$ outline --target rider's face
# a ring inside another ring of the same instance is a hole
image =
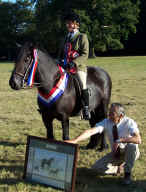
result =
[[[67,21],[66,25],[68,32],[73,32],[75,28],[76,29],[77,29],[77,25],[73,22],[71,21]]]

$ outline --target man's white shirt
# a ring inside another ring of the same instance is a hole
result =
[[[133,136],[134,133],[139,133],[139,130],[136,122],[132,119],[126,116],[125,115],[117,125],[118,134],[119,138],[123,137],[125,138]],[[98,133],[100,133],[104,131],[105,131],[107,137],[110,143],[111,147],[112,150],[113,142],[113,134],[112,132],[114,123],[109,119],[104,119],[104,120],[96,124],[97,130],[98,128]],[[124,148],[126,144],[127,143],[119,143],[120,148]]]

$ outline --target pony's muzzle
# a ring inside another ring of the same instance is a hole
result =
[[[9,84],[12,89],[17,90],[21,89],[23,86],[23,81],[22,77],[21,77],[16,74],[12,74],[12,75],[9,81]]]

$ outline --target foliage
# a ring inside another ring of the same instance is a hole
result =
[[[5,2],[1,2],[0,5],[0,38],[0,48],[12,48],[16,47],[16,42],[20,39],[24,38],[27,34],[27,37],[33,27],[32,23],[33,19],[33,15],[31,10],[30,7],[31,5],[29,1],[27,0],[22,0],[24,1],[17,0],[17,2],[15,3]]]
[[[145,0],[141,0],[140,5],[139,23],[138,23],[136,27],[137,27],[137,31],[136,35],[131,35],[128,41],[127,42],[127,47],[129,47],[131,49],[139,51],[142,55],[144,53],[145,55],[146,43],[145,45],[146,39],[146,35],[145,37],[146,31],[146,2]]]
[[[145,0],[141,0],[140,8],[141,10],[140,14],[140,18],[139,29],[138,27],[139,31],[143,32],[146,31],[146,1]]]
[[[43,35],[40,36],[44,39],[45,34],[48,36],[54,37],[53,34],[56,36],[56,39],[53,38],[54,41],[58,42],[58,35],[62,34],[61,32],[59,33],[61,25],[60,24],[61,16],[70,11],[73,10],[80,15],[82,21],[81,24],[81,31],[87,32],[89,39],[91,48],[94,47],[96,51],[101,51],[103,52],[109,50],[122,49],[124,46],[122,41],[127,40],[130,33],[136,33],[136,24],[138,23],[139,7],[139,0],[131,1],[133,0],[108,0],[110,1],[102,0],[84,0],[80,1],[78,0],[70,1],[64,0],[56,1],[58,0],[47,1],[43,0],[42,2],[38,0],[36,8],[38,18],[42,25],[43,29],[39,29]],[[38,5],[44,4],[42,3],[46,3],[39,10]],[[51,32],[47,29],[50,28]],[[45,37],[49,41],[48,37]],[[48,23],[46,21],[47,19]],[[63,28],[64,31],[64,27]]]
[[[92,1],[88,1],[86,11],[87,9],[87,15],[89,15],[91,23],[90,22],[89,33],[91,37],[90,39],[97,51],[106,51],[112,49],[112,50],[119,49],[123,48],[123,44],[122,42],[123,40],[127,40],[129,35],[131,32],[135,33],[136,31],[136,26],[135,26],[138,21],[139,7],[139,1],[132,2],[131,0],[112,0],[108,1],[104,0],[93,0],[95,1],[90,0]]]
[[[36,3],[35,10],[36,28],[36,34],[37,42],[39,42],[50,52],[48,53],[52,53],[56,52],[56,48],[58,45],[58,40],[60,36],[60,31],[61,25],[59,17],[58,13],[57,15],[53,8],[53,1],[43,0],[41,1],[37,1]]]
[[[91,49],[95,49],[96,52],[100,51],[104,52],[109,50],[113,50],[120,49],[124,48],[124,42],[128,40],[130,34],[136,33],[136,25],[139,21],[139,13],[140,9],[144,11],[141,14],[141,19],[145,13],[143,6],[145,1],[141,1],[141,8],[140,5],[140,0],[72,0],[74,1],[62,0],[17,0],[16,3],[6,2],[8,3],[0,2],[0,29],[1,27],[0,35],[0,43],[0,47],[12,47],[17,41],[21,42],[30,39],[39,42],[51,53],[56,53],[59,46],[60,42],[65,33],[65,25],[63,21],[63,16],[71,10],[73,10],[80,15],[81,19],[81,31],[87,33],[89,40]],[[144,19],[140,22],[143,24]],[[143,26],[141,25],[139,28]]]

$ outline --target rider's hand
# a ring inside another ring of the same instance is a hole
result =
[[[64,61],[65,60],[61,59],[59,61],[58,59],[58,64],[62,67],[64,67]]]
[[[67,68],[71,69],[72,68],[76,67],[76,65],[72,60],[67,66]]]

